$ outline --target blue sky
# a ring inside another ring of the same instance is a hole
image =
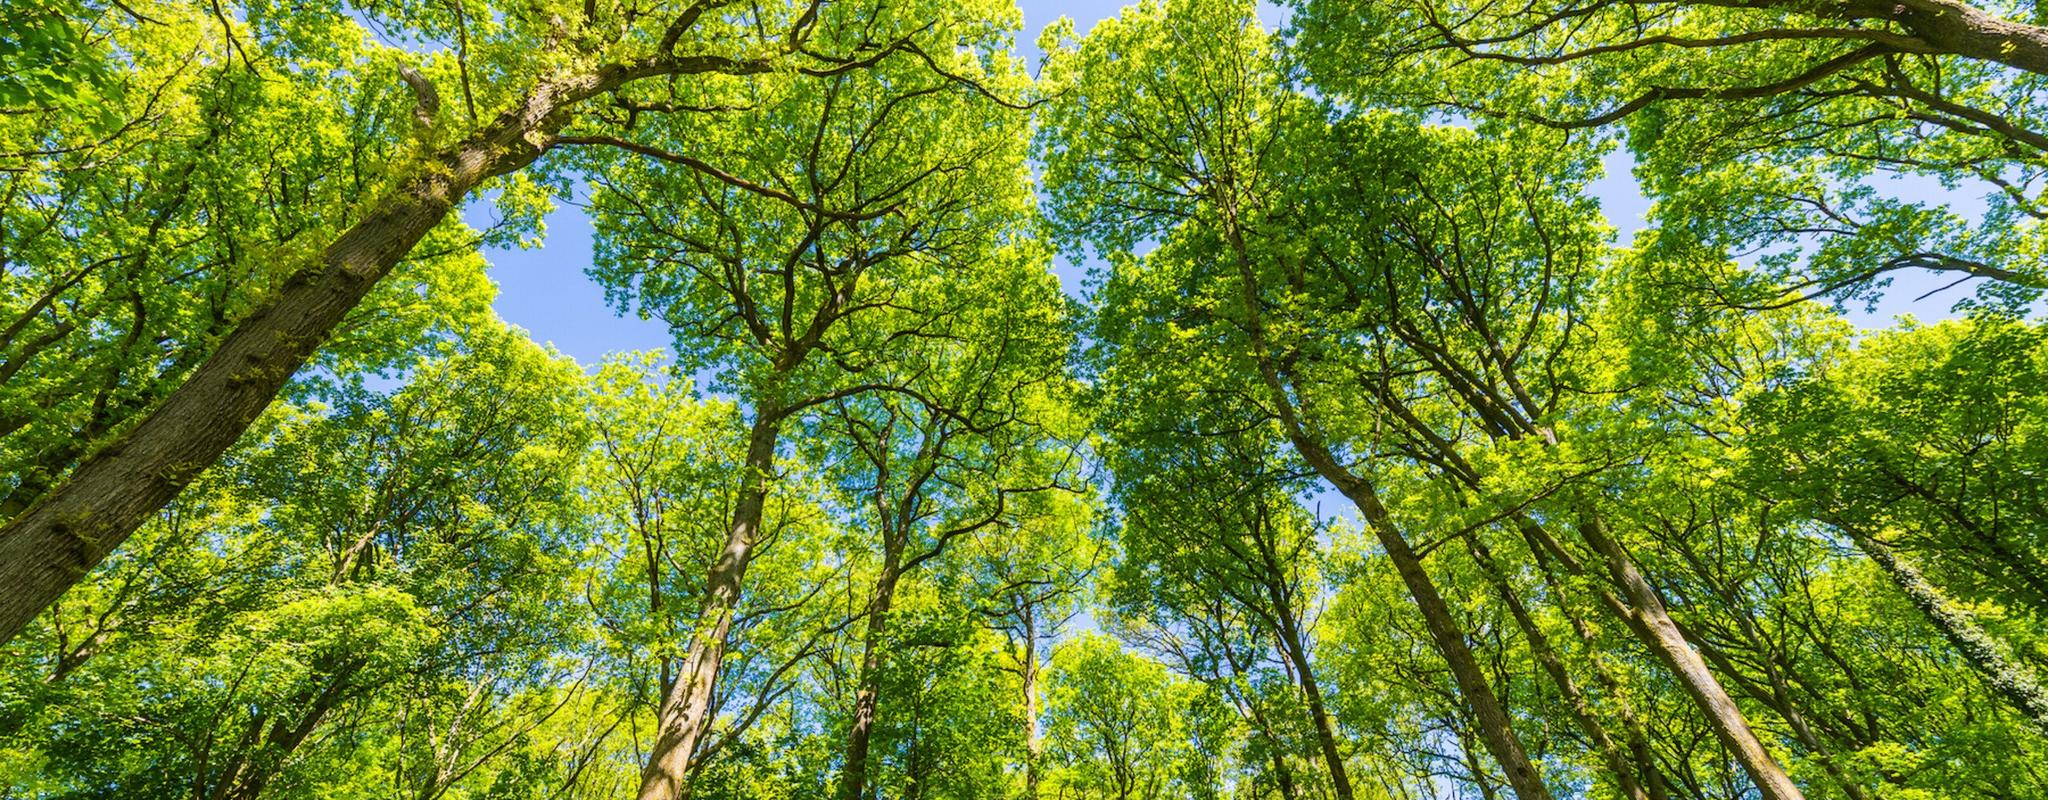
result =
[[[672,339],[664,323],[616,313],[605,302],[602,288],[585,273],[592,261],[593,233],[588,217],[572,201],[548,216],[545,245],[530,250],[493,249],[485,251],[500,291],[494,305],[501,317],[589,367],[608,354],[616,351],[666,348]],[[1913,313],[1926,320],[1948,317],[1948,306],[1970,289],[1964,287],[1915,303],[1913,298],[1945,282],[1926,274],[1901,276],[1875,314],[1852,310],[1851,319],[1865,327],[1889,326],[1896,314]],[[1607,176],[1590,187],[1625,244],[1640,229],[1647,204],[1629,173],[1630,160],[1618,153],[1607,161]],[[1124,2],[1058,2],[1054,0],[1022,0],[1025,29],[1019,40],[1027,59],[1035,58],[1037,32],[1060,16],[1070,16],[1083,33],[1098,20],[1115,15]],[[1966,214],[1982,202],[1928,183],[1903,189],[1945,194],[1955,209]],[[1054,267],[1070,291],[1077,291],[1087,264],[1059,263]],[[472,224],[488,223],[491,210],[489,202],[477,201],[464,212]],[[1281,22],[1285,12],[1268,3],[1260,14],[1270,26]]]

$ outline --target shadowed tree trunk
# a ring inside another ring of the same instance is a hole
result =
[[[579,103],[644,77],[714,72],[745,74],[767,71],[769,61],[736,62],[724,58],[663,56],[540,81],[517,103],[470,136],[424,159],[413,173],[371,204],[368,211],[236,325],[214,352],[137,425],[83,460],[63,481],[0,530],[0,642],[6,643],[226,452],[374,286],[484,180],[529,166]]]
[[[757,406],[741,477],[741,486],[725,545],[707,576],[702,603],[681,668],[658,713],[659,730],[644,769],[638,797],[642,800],[671,800],[686,796],[691,760],[709,720],[713,693],[747,569],[758,541],[783,411],[771,404]]]

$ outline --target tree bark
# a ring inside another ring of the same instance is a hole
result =
[[[1604,560],[1609,575],[1624,594],[1622,598],[1606,595],[1610,605],[1629,627],[1678,678],[1695,705],[1705,713],[1718,739],[1735,757],[1766,800],[1803,800],[1803,793],[1782,770],[1747,723],[1746,717],[1672,620],[1658,592],[1648,582],[1633,559],[1607,533],[1599,518],[1589,515],[1578,525],[1582,536]]]
[[[1935,629],[1957,649],[1993,691],[2018,711],[2041,733],[2048,736],[2048,693],[2030,668],[2006,656],[2000,644],[1978,625],[1968,611],[1957,607],[1912,564],[1897,554],[1891,547],[1858,529],[1836,523],[1835,527],[1843,531],[1879,565]]]
[[[1850,0],[1842,5],[1839,16],[1852,20],[1883,20],[1896,23],[1933,50],[2000,64],[2041,75],[2048,75],[2048,28],[2011,21],[1956,0]],[[1780,2],[1773,5],[1792,6],[1797,4]],[[1803,12],[1811,7],[1797,6]]]
[[[544,139],[565,123],[573,105],[641,77],[687,71],[671,60],[648,60],[540,83],[519,102],[474,134],[424,160],[417,172],[385,193],[367,213],[244,318],[204,362],[135,427],[84,459],[68,478],[0,530],[0,645],[10,640],[227,451],[375,285],[472,190],[486,179],[521,169],[540,156]],[[707,63],[698,72],[727,66]]]
[[[756,548],[782,420],[782,409],[771,404],[757,405],[744,464],[741,487],[724,549],[709,571],[701,606],[683,662],[683,666],[658,712],[658,733],[642,775],[639,800],[675,800],[686,795],[691,760],[708,721],[713,692],[742,588],[744,575]]]
[[[903,543],[891,535],[886,551],[881,573],[877,578],[863,641],[863,654],[859,677],[860,683],[846,745],[839,789],[841,800],[858,800],[865,795],[870,744],[879,704],[879,675],[886,658],[883,647],[893,595],[899,578]]]

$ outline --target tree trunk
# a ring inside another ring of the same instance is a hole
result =
[[[1803,800],[1803,793],[1782,770],[1747,723],[1745,716],[1668,614],[1660,596],[1643,575],[1635,561],[1609,537],[1597,516],[1588,515],[1579,526],[1582,537],[1604,558],[1608,573],[1624,594],[1620,600],[1604,593],[1610,605],[1630,628],[1680,680],[1688,695],[1707,717],[1718,739],[1737,759],[1765,800]]]
[[[1027,605],[1024,611],[1024,651],[1020,673],[1026,731],[1025,800],[1039,800],[1041,778],[1040,769],[1043,756],[1043,746],[1039,718],[1037,678],[1039,674],[1037,655],[1038,632],[1035,610]]]
[[[1550,800],[1550,793],[1510,725],[1510,719],[1465,640],[1464,633],[1416,555],[1392,521],[1370,483],[1349,471],[1304,427],[1274,361],[1266,337],[1256,275],[1233,209],[1224,202],[1225,231],[1240,273],[1240,288],[1255,365],[1291,444],[1313,469],[1355,505],[1375,534],[1423,616],[1434,643],[1450,667],[1459,693],[1475,716],[1486,747],[1507,774],[1508,781],[1520,800]]]
[[[1508,716],[1466,641],[1465,634],[1418,558],[1396,527],[1370,484],[1338,463],[1327,450],[1290,423],[1290,437],[1311,466],[1354,504],[1375,534],[1423,616],[1433,641],[1450,668],[1458,690],[1475,719],[1475,725],[1485,746],[1505,772],[1510,787],[1521,800],[1550,800],[1550,793],[1513,730]]]
[[[1291,608],[1282,606],[1278,615],[1283,650],[1296,669],[1297,679],[1316,733],[1319,748],[1332,778],[1334,794],[1338,800],[1352,800],[1354,793],[1345,763],[1339,750],[1333,723],[1327,708],[1325,698],[1311,665],[1306,643]]]
[[[1467,644],[1465,634],[1416,555],[1392,523],[1389,514],[1366,483],[1334,462],[1325,451],[1309,460],[1359,508],[1382,545],[1424,617],[1433,641],[1450,666],[1455,684],[1475,718],[1476,728],[1485,746],[1506,774],[1507,782],[1520,800],[1549,800],[1551,795],[1513,730],[1509,715],[1494,693],[1478,661]]]
[[[1466,542],[1482,573],[1505,604],[1529,643],[1532,654],[1564,698],[1574,721],[1599,753],[1619,793],[1630,800],[1649,800],[1630,760],[1599,720],[1589,698],[1582,692],[1548,638],[1537,624],[1484,545],[1474,535]]]
[[[685,795],[691,759],[708,720],[713,691],[741,592],[745,572],[755,551],[779,435],[782,410],[771,404],[757,405],[739,494],[724,550],[710,570],[701,606],[682,668],[658,712],[658,734],[650,751],[638,796],[642,800],[674,800]]]
[[[532,142],[560,128],[573,104],[639,77],[676,71],[671,66],[643,63],[545,82],[478,132],[426,160],[413,175],[388,191],[354,224],[245,317],[202,364],[132,429],[86,458],[64,481],[0,531],[0,644],[7,642],[230,448],[340,323],[385,275],[481,181],[528,166],[543,151]]]
[[[902,546],[901,540],[888,542],[881,573],[877,578],[864,637],[862,661],[859,676],[860,683],[846,745],[839,790],[841,800],[858,800],[865,795],[870,744],[879,704],[879,675],[886,658],[883,646],[887,631],[888,615],[899,576]]]
[[[2000,644],[1978,625],[1968,611],[1957,607],[1912,564],[1900,557],[1889,545],[1848,526],[1836,523],[1835,527],[1847,533],[1854,542],[1879,565],[1936,630],[1955,647],[1983,678],[1991,689],[2025,717],[2040,732],[2048,735],[2048,693],[2028,666],[2007,657]]]

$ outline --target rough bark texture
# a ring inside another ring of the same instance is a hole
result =
[[[1736,759],[1766,800],[1803,800],[1803,793],[1782,770],[1747,723],[1745,716],[1671,618],[1660,596],[1644,577],[1635,561],[1608,535],[1599,520],[1590,516],[1579,525],[1582,536],[1604,560],[1609,575],[1624,595],[1616,611],[1631,630],[1671,669],[1695,704],[1706,715],[1718,739]]]
[[[127,434],[86,459],[62,485],[0,531],[0,604],[0,641],[7,641],[94,567],[232,445],[347,314],[415,244],[444,219],[456,201],[483,178],[491,161],[481,147],[457,153],[448,172],[433,170],[393,192],[324,251],[318,264],[294,274],[272,299],[250,314],[167,400]]]
[[[1913,37],[1934,50],[2001,64],[2037,74],[2048,75],[2048,28],[2014,22],[1986,12],[1966,3],[1949,0],[1852,0],[1843,4],[1840,16],[1853,20],[1886,20],[1897,24]]]
[[[1857,545],[1877,563],[1938,632],[1953,645],[1980,674],[1992,690],[2025,716],[2042,734],[2048,734],[2048,693],[2028,667],[2007,657],[2004,648],[1975,622],[1968,611],[1957,607],[1913,565],[1900,556],[1887,544],[1849,526],[1835,525],[1851,536]]]
[[[701,606],[681,670],[658,712],[658,733],[642,775],[639,800],[673,800],[686,796],[691,760],[709,720],[713,693],[743,584],[744,575],[757,545],[781,422],[781,410],[768,406],[758,408],[751,428],[741,487],[725,546],[709,572]]]
[[[640,77],[679,71],[676,61],[649,61],[541,83],[520,102],[474,134],[426,159],[415,176],[390,189],[368,212],[238,324],[204,362],[135,427],[84,459],[66,479],[0,531],[0,645],[10,640],[227,451],[375,285],[480,182],[530,165],[543,151],[533,143],[553,133],[576,103]],[[720,64],[688,65],[707,72]]]

